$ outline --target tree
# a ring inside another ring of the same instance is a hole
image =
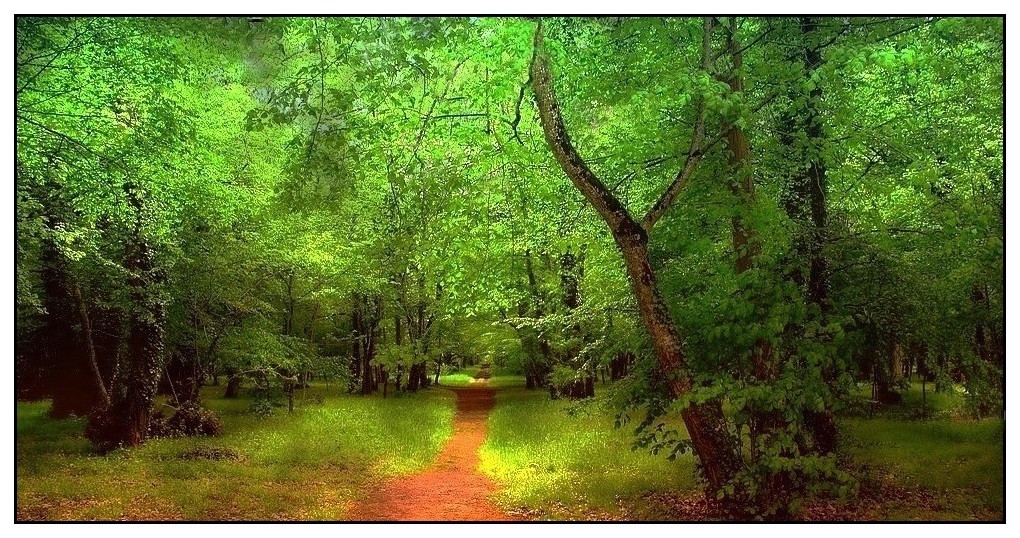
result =
[[[623,257],[642,319],[651,337],[659,365],[667,378],[670,389],[676,397],[688,396],[694,386],[695,379],[686,362],[681,340],[656,284],[656,275],[649,261],[648,250],[649,233],[660,218],[671,206],[679,193],[685,186],[703,154],[704,121],[700,113],[686,161],[676,178],[639,223],[591,170],[574,148],[565,127],[554,91],[548,56],[544,49],[542,29],[540,24],[535,32],[531,79],[547,143],[565,173],[607,224]],[[739,461],[735,440],[728,428],[718,399],[705,402],[690,402],[681,412],[703,470],[710,493],[714,493],[729,481],[738,469]],[[711,23],[706,22],[702,66],[706,65],[710,54],[709,38]]]

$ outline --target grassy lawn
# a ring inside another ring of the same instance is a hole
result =
[[[225,428],[221,437],[153,440],[140,449],[117,451],[106,456],[94,455],[83,435],[84,420],[54,420],[47,417],[48,402],[17,404],[17,518],[22,519],[78,520],[143,519],[342,519],[349,505],[377,478],[412,472],[429,465],[452,431],[453,396],[447,391],[433,390],[406,397],[368,398],[338,393],[336,388],[313,387],[291,416],[283,409],[262,420],[249,411],[250,399],[225,400],[219,397],[223,387],[207,387],[203,402],[221,416]],[[218,449],[236,454],[236,458],[217,460],[189,457],[196,449]],[[323,403],[314,403],[313,395],[323,396]]]
[[[640,510],[644,494],[659,491],[694,491],[698,488],[691,455],[681,456],[671,463],[664,457],[631,450],[632,438],[629,428],[613,429],[614,412],[600,396],[589,402],[574,403],[564,400],[550,401],[548,392],[540,390],[509,389],[497,393],[497,403],[489,419],[489,435],[481,450],[481,470],[498,482],[501,488],[494,501],[504,508],[542,519],[617,518],[624,511]]]
[[[652,519],[669,517],[669,504],[699,491],[692,456],[684,454],[671,463],[663,457],[630,450],[632,439],[629,429],[614,430],[614,410],[603,401],[605,392],[600,385],[595,401],[582,403],[550,400],[544,391],[508,390],[497,393],[497,405],[489,419],[489,437],[481,449],[482,469],[502,487],[494,500],[505,508],[543,519],[599,518]],[[892,495],[851,508],[850,519],[931,520],[1001,519],[1003,504],[1003,422],[999,419],[974,420],[961,417],[962,398],[959,393],[928,395],[928,404],[937,418],[928,420],[907,420],[914,406],[920,407],[920,385],[906,395],[903,405],[884,407],[871,418],[854,416],[841,419],[845,449],[852,458],[854,474],[862,481],[889,485]]]

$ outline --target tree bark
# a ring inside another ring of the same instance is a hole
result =
[[[236,398],[239,396],[241,381],[241,376],[236,374],[229,375],[224,394],[224,398],[231,399]]]
[[[359,377],[359,393],[364,394],[371,394],[379,388],[374,372],[375,368],[371,363],[376,354],[378,327],[382,317],[382,301],[380,296],[367,296],[356,292],[353,299],[352,316],[352,324],[355,340],[354,344],[355,360]]]
[[[126,371],[122,377],[122,388],[108,410],[90,418],[91,438],[100,448],[106,450],[120,446],[139,446],[146,440],[148,424],[162,367],[163,356],[165,307],[159,291],[163,279],[161,273],[155,266],[152,254],[145,240],[140,238],[136,228],[136,242],[129,246],[126,267],[131,273],[129,284],[131,291],[132,307],[129,319],[128,362]]]
[[[738,201],[739,209],[732,218],[732,244],[736,255],[735,270],[738,275],[744,273],[753,267],[760,257],[761,244],[754,229],[745,220],[745,216],[754,210],[756,205],[756,189],[754,173],[751,164],[750,144],[744,129],[737,123],[725,130],[726,145],[730,152],[731,190]],[[749,425],[752,459],[758,459],[758,439],[773,439],[790,425],[780,409],[751,408]],[[780,369],[780,365],[769,341],[765,339],[758,339],[751,351],[753,382],[762,386],[774,383]],[[764,475],[759,495],[764,502],[779,504],[779,511],[769,517],[784,519],[789,516],[785,496],[792,493],[790,477],[786,472],[771,471]],[[730,17],[726,47],[733,65],[728,77],[717,77],[723,82],[727,83],[734,94],[742,94],[744,90],[742,71],[742,49],[736,37],[736,17]],[[781,457],[792,457],[792,450],[782,450]]]
[[[146,440],[148,425],[160,376],[163,371],[164,345],[165,302],[162,292],[166,275],[155,263],[154,254],[142,229],[143,205],[135,184],[127,183],[123,188],[134,211],[134,225],[125,255],[125,268],[129,274],[128,284],[130,289],[131,307],[128,322],[128,364],[119,379],[121,388],[115,392],[111,406],[103,412],[91,414],[86,433],[102,451],[123,446],[139,446]]]

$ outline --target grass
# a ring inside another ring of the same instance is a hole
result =
[[[921,417],[923,412],[930,418],[948,418],[952,416],[968,416],[964,388],[956,384],[951,391],[935,392],[934,383],[928,382],[925,389],[920,381],[909,382],[907,389],[901,392],[902,400],[899,404],[889,405],[875,405],[873,416],[898,416],[902,418],[914,418]],[[860,383],[854,396],[854,414],[861,415],[866,415],[870,414],[868,402],[871,396],[871,383]]]
[[[503,507],[543,519],[639,519],[668,517],[670,507],[658,504],[699,492],[700,484],[694,473],[694,460],[688,453],[671,463],[663,457],[630,450],[632,439],[629,429],[614,430],[614,411],[604,399],[605,391],[601,385],[593,402],[550,401],[545,391],[508,390],[497,393],[497,406],[489,417],[489,435],[481,450],[481,469],[501,485],[495,501]],[[961,411],[964,402],[959,392],[928,396],[929,408],[938,419],[908,420],[913,408],[920,406],[920,385],[908,392],[902,405],[884,407],[872,418],[853,416],[840,419],[853,474],[863,481],[875,481],[896,486],[902,491],[922,491],[923,495],[910,494],[865,505],[853,518],[889,520],[995,520],[1003,518],[1003,457],[1004,422],[1000,419],[970,420]]]
[[[931,506],[921,507],[897,506],[894,502],[876,516],[885,519],[1000,519],[1004,512],[1004,465],[1003,456],[1004,422],[1000,419],[968,420],[941,419],[922,421],[908,421],[890,418],[854,419],[844,420],[843,427],[849,439],[849,450],[855,463],[864,469],[864,477],[884,480],[909,489],[922,488],[934,496]]]
[[[631,450],[632,438],[629,429],[618,430],[613,428],[614,413],[601,397],[587,402],[573,403],[563,400],[551,401],[547,392],[512,389],[497,393],[497,403],[489,418],[489,434],[480,451],[482,471],[499,483],[500,489],[494,501],[506,509],[518,510],[542,519],[616,518],[626,504],[629,511],[641,503],[643,494],[659,491],[694,491],[699,487],[695,478],[693,458],[687,454],[670,463],[665,457]]]
[[[440,376],[440,386],[459,388],[460,387],[477,386],[479,381],[474,376],[482,369],[478,366],[470,366],[463,369]],[[502,389],[503,388],[523,387],[525,384],[525,377],[501,371],[496,367],[491,367],[492,375],[485,384],[485,386]]]
[[[975,420],[967,404],[963,388],[955,385],[951,391],[935,393],[933,383],[928,383],[925,398],[920,381],[914,381],[902,392],[903,400],[899,404],[878,406],[870,418],[864,405],[842,422],[847,448],[863,479],[880,480],[910,489],[922,489],[932,495],[932,501],[928,507],[906,507],[890,502],[876,517],[884,519],[1000,519],[1004,513],[1004,421],[997,417]],[[863,383],[859,395],[866,400],[870,395],[870,385]]]
[[[450,391],[432,390],[387,398],[350,396],[318,385],[309,390],[292,416],[282,409],[268,419],[259,419],[249,411],[250,399],[219,399],[222,388],[208,387],[203,402],[222,417],[225,431],[221,437],[155,440],[138,449],[117,451],[103,457],[92,452],[83,435],[83,420],[50,420],[47,401],[17,404],[17,519],[180,519],[203,520],[344,519],[351,505],[379,478],[416,472],[429,464],[450,434],[454,399]],[[511,387],[497,392],[497,404],[489,418],[489,434],[480,451],[480,470],[500,484],[493,501],[521,515],[543,519],[657,519],[672,513],[663,503],[699,492],[692,455],[683,455],[674,462],[631,449],[631,430],[613,428],[615,412],[606,399],[607,386],[599,384],[596,398],[585,402],[552,401],[545,390],[523,390],[521,378],[495,371],[490,384]],[[920,405],[920,386],[910,388],[901,405],[880,407],[872,418],[859,414],[840,419],[852,472],[865,483],[882,483],[925,494],[884,499],[862,509],[860,518],[896,520],[922,519],[1002,519],[1004,498],[1003,463],[1004,421],[967,419],[960,392],[927,395],[934,419],[908,419]],[[236,453],[238,460],[183,459],[198,448]],[[467,369],[441,378],[444,386],[468,385],[477,369]]]
[[[142,447],[101,456],[93,453],[83,434],[83,419],[55,420],[47,417],[48,401],[17,404],[17,515],[18,519],[79,520],[152,519],[221,520],[342,519],[349,506],[378,478],[413,472],[430,464],[452,431],[453,397],[448,391],[425,391],[411,397],[370,398],[348,395],[317,386],[307,390],[309,398],[289,416],[285,408],[263,420],[248,411],[249,399],[220,399],[221,387],[210,387],[203,393],[205,405],[217,412],[224,422],[224,434],[216,438],[154,439]],[[239,460],[182,459],[182,455],[203,447],[231,450]],[[314,393],[324,397],[321,404],[312,403]]]

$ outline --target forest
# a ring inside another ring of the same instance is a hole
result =
[[[141,521],[546,521],[1005,521],[1005,17],[17,17],[15,21],[15,521]]]

